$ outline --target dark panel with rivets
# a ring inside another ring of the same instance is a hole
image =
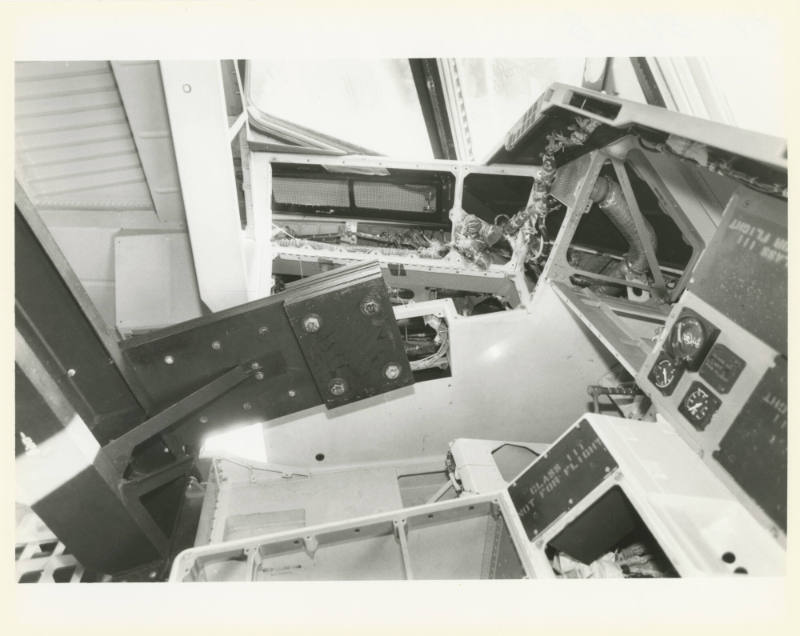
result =
[[[215,379],[239,364],[258,365],[258,370],[238,387],[196,413],[197,423],[219,424],[232,418],[241,423],[275,417],[315,405],[321,401],[283,309],[283,297],[277,295],[272,297],[177,325],[148,336],[134,339],[124,344],[124,355],[139,377],[157,410],[164,408]]]
[[[508,489],[509,493],[528,536],[532,540],[561,516],[576,505],[619,466],[589,423],[583,420],[572,428],[547,451],[537,458],[531,466],[515,479]]]
[[[338,405],[408,384],[413,380],[379,266],[373,262],[340,268],[299,281],[282,293],[128,340],[122,345],[123,355],[141,381],[157,412],[206,385],[234,367],[244,365],[252,368],[249,377],[220,397],[204,405],[172,426],[169,434],[181,444],[196,445],[206,433],[233,425],[244,425],[276,418],[315,406],[324,402],[305,355],[314,355],[302,349],[283,305],[295,302],[310,303],[308,310],[325,316],[325,327],[320,331],[327,343],[323,357],[331,352],[334,369],[340,376],[331,376],[322,384],[328,396],[328,383],[335,377],[344,377],[350,384]],[[360,303],[366,296],[377,299],[378,313],[362,313]],[[385,365],[395,360],[400,370],[396,380],[387,379]],[[298,310],[305,315],[302,304],[297,304]]]
[[[285,310],[308,363],[317,388],[328,409],[408,385],[414,382],[388,295],[386,286],[376,265],[375,271],[367,270],[364,275],[368,280],[332,290],[326,284],[323,291],[308,289],[285,303]]]

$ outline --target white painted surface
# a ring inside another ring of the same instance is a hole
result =
[[[69,481],[91,465],[100,448],[97,442],[78,415],[77,414],[67,426],[38,445],[17,458],[15,462],[16,488],[15,501],[31,506]]]
[[[193,267],[190,242],[186,233],[143,234],[122,234],[115,237],[116,311],[116,324],[121,333],[164,327],[201,316],[202,308]]]
[[[212,311],[218,311],[244,303],[249,299],[232,155],[228,134],[229,130],[220,62],[193,61],[189,62],[161,62],[161,70],[192,249],[201,298]]]
[[[255,472],[253,478],[239,481],[229,479],[228,463],[223,460],[218,463],[226,479],[220,488],[211,535],[213,543],[225,540],[227,520],[233,517],[301,509],[305,511],[305,524],[309,526],[400,509],[402,505],[396,470],[390,467],[366,468],[336,472],[313,474],[309,477],[293,477],[289,479],[274,478],[263,480],[264,473]]]
[[[620,467],[612,479],[607,479],[539,535],[531,551],[542,552],[549,541],[581,515],[610,488],[619,486],[682,577],[732,574],[735,567],[745,567],[752,576],[781,576],[785,569],[785,552],[774,537],[756,521],[702,460],[679,436],[671,425],[663,421],[647,423],[616,417],[587,414],[586,417]],[[736,556],[734,564],[727,563],[720,558],[727,551]]]
[[[450,322],[452,377],[428,381],[332,410],[321,406],[265,423],[264,436],[270,462],[309,466],[317,452],[325,453],[327,465],[445,454],[450,441],[458,437],[508,439],[533,442],[551,442],[589,407],[586,385],[597,383],[614,362],[545,284],[538,289],[528,312],[520,310],[456,319]]]
[[[272,173],[271,166],[265,154],[246,151],[242,159],[245,177],[246,199],[249,195],[246,235],[248,287],[248,298],[254,300],[268,296],[272,286],[272,265],[273,257],[271,244],[272,224],[271,198],[272,194]]]

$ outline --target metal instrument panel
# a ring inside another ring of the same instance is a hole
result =
[[[508,490],[529,539],[533,540],[557,519],[576,505],[619,466],[616,461],[587,420],[581,420],[540,457],[510,485]]]
[[[780,353],[787,354],[787,336],[788,250],[786,201],[742,189],[732,199],[725,213],[720,227],[699,262],[689,286],[691,291]]]
[[[787,523],[787,361],[778,356],[773,367],[767,371],[720,442],[719,450],[712,453],[715,459],[785,532]]]
[[[384,281],[381,276],[326,294],[310,293],[286,302],[285,309],[295,335],[307,362],[318,391],[327,407],[331,408],[406,386],[414,382]]]

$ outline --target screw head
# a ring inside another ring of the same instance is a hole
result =
[[[165,364],[170,365],[174,364],[174,357],[171,355],[166,355],[163,360]]]
[[[380,310],[380,305],[376,299],[371,297],[367,297],[361,302],[360,307],[361,312],[365,315],[369,316],[376,315]]]
[[[320,317],[316,314],[310,314],[303,319],[302,323],[304,331],[308,333],[315,333],[320,329],[321,325],[321,321]]]
[[[266,326],[260,326],[258,330],[258,334],[262,336],[263,336],[269,333],[269,328]]]
[[[255,379],[259,381],[263,380],[264,378],[264,373],[260,371],[258,371],[255,375]]]
[[[256,370],[260,369],[260,364],[257,362],[252,362],[250,366],[251,366],[251,369]]]
[[[182,87],[184,93],[189,93],[192,91],[192,87],[190,84],[186,83],[184,83]]]
[[[395,380],[400,376],[401,372],[401,368],[398,364],[394,363],[390,363],[385,366],[384,370],[384,374],[387,379],[391,380]]]
[[[218,341],[216,340],[211,343],[211,346],[212,350],[218,351],[222,349],[222,344]]]
[[[328,385],[328,389],[331,394],[338,397],[344,394],[347,390],[347,385],[346,381],[342,378],[337,377],[331,380]]]
[[[67,376],[71,378],[75,376],[76,374],[76,370],[72,368],[71,368],[67,370]]]
[[[248,411],[252,409],[252,406],[250,402],[244,402],[242,406],[243,410],[244,410]]]
[[[296,395],[296,391],[292,389],[291,388],[288,392],[288,396],[294,398]]]

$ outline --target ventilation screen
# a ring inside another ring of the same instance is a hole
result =
[[[354,193],[355,205],[360,208],[391,210],[420,213],[434,213],[436,209],[436,190],[434,186],[423,185],[419,186],[401,185],[386,183],[362,182],[354,182]]]
[[[347,181],[318,179],[274,177],[272,185],[275,203],[293,205],[341,207],[350,207]]]

